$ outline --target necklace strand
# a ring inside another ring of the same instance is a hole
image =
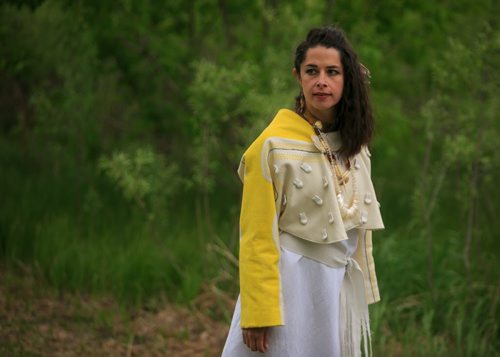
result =
[[[345,187],[349,180],[351,169],[349,158],[346,163],[346,169],[342,174],[336,158],[329,146],[326,136],[320,128],[321,122],[316,121],[313,125],[304,117],[304,119],[310,123],[318,137],[322,147],[323,147],[323,154],[327,156],[332,172],[335,176],[334,182],[337,201],[339,205],[340,212],[343,219],[352,218],[358,211],[359,207],[359,203],[356,178],[354,172],[352,175],[352,188],[353,194],[348,205],[347,206],[341,188],[341,186]]]

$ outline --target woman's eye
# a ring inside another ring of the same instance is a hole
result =
[[[310,68],[311,69],[306,69],[306,74],[311,75],[313,75],[317,73],[318,72],[314,69]]]
[[[340,73],[338,71],[334,69],[330,69],[329,71],[328,69],[328,74],[331,75],[336,75]]]

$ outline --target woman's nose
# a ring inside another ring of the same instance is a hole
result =
[[[319,78],[316,84],[316,86],[321,88],[326,86],[326,84],[324,80],[320,79]]]
[[[320,73],[318,77],[318,80],[316,84],[317,87],[322,87],[326,86],[325,75],[324,73]]]

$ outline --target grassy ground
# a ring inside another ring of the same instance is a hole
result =
[[[188,307],[171,304],[165,299],[158,298],[154,301],[139,308],[125,308],[110,297],[100,297],[74,293],[60,293],[48,287],[42,279],[32,274],[31,269],[26,269],[23,275],[6,273],[5,270],[0,271],[0,356],[187,356],[216,356],[220,354],[228,328],[226,324],[209,317],[207,311],[216,309],[221,299],[215,299],[213,293],[207,292],[201,295]]]
[[[2,267],[0,271],[0,356],[219,356],[229,327],[229,318],[234,306],[234,294],[229,294],[218,289],[214,281],[204,284],[198,296],[189,303],[175,304],[163,295],[155,297],[136,306],[121,303],[115,296],[72,292],[55,289],[40,272],[20,264],[15,273]],[[470,286],[472,301],[466,304],[464,298],[440,298],[446,302],[442,306],[428,303],[426,293],[395,298],[386,295],[380,303],[371,306],[372,339],[374,356],[499,356],[497,335],[498,331],[497,307],[500,289],[493,291],[492,301],[487,294],[489,290],[482,289],[484,296],[479,296],[478,286]]]

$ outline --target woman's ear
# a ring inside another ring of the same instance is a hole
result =
[[[294,76],[299,83],[301,82],[300,78],[300,74],[297,71],[295,67],[294,67],[292,71]]]

